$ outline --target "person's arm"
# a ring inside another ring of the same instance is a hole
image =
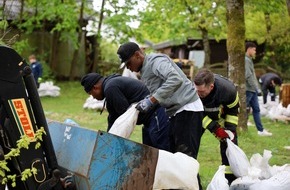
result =
[[[235,129],[237,127],[238,123],[239,104],[239,99],[238,94],[237,92],[231,95],[230,96],[232,97],[228,99],[231,100],[227,102],[224,106],[224,110],[225,124],[225,128],[231,130],[231,129]]]
[[[246,58],[245,61],[245,76],[247,84],[252,88],[258,90],[259,88],[257,84],[257,79],[255,79],[255,73],[252,73],[255,71],[252,71],[250,66],[251,64],[250,60],[248,59],[250,58]]]
[[[182,85],[183,81],[183,79],[178,72],[172,65],[167,57],[161,57],[157,59],[156,58],[156,63],[152,65],[152,70],[155,75],[163,80],[164,82],[156,91],[152,96],[159,102],[161,102],[169,97]]]
[[[108,120],[108,130],[109,130],[117,118],[125,112],[127,112],[126,111],[130,105],[127,99],[124,95],[120,90],[119,88],[111,87],[107,89],[106,88],[105,95],[107,103],[107,109],[109,113]]]
[[[246,66],[245,69],[246,73],[245,75],[247,83],[248,83],[248,85],[255,89],[257,88],[256,81],[254,79],[254,74],[250,67],[250,63],[251,64],[246,58],[246,64],[245,62]]]

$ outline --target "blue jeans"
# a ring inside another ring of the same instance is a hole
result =
[[[165,108],[161,107],[158,107],[152,115],[150,119],[149,125],[144,126],[142,130],[142,132],[143,144],[144,144],[160,149],[168,151],[170,150],[169,145],[170,147],[169,136],[169,131],[170,127],[169,118],[165,111]]]
[[[263,131],[263,127],[261,122],[260,111],[258,100],[258,97],[256,92],[246,91],[246,99],[247,107],[251,107],[252,109],[253,116],[254,120],[257,130],[262,132]]]

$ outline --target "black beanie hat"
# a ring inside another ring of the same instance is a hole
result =
[[[93,87],[99,80],[103,78],[104,77],[97,73],[90,73],[82,77],[81,81],[81,85],[84,86],[84,90],[88,93],[90,92]]]

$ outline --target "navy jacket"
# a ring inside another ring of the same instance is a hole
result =
[[[106,107],[109,113],[108,120],[108,130],[110,129],[115,120],[127,110],[132,103],[136,103],[143,99],[148,95],[149,95],[149,91],[145,85],[141,81],[127,77],[124,77],[118,74],[114,74],[105,78],[102,85],[104,96],[106,99]],[[155,111],[153,110],[147,114],[139,113],[137,124],[139,125],[142,124],[146,125],[149,124],[151,114]]]

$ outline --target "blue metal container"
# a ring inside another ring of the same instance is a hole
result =
[[[69,124],[52,121],[48,121],[49,130],[53,144],[57,159],[59,165],[72,172],[75,176],[75,180],[78,190],[147,190],[152,189],[154,180],[155,172],[158,156],[158,149],[157,149],[141,144],[101,131],[96,131]]]

